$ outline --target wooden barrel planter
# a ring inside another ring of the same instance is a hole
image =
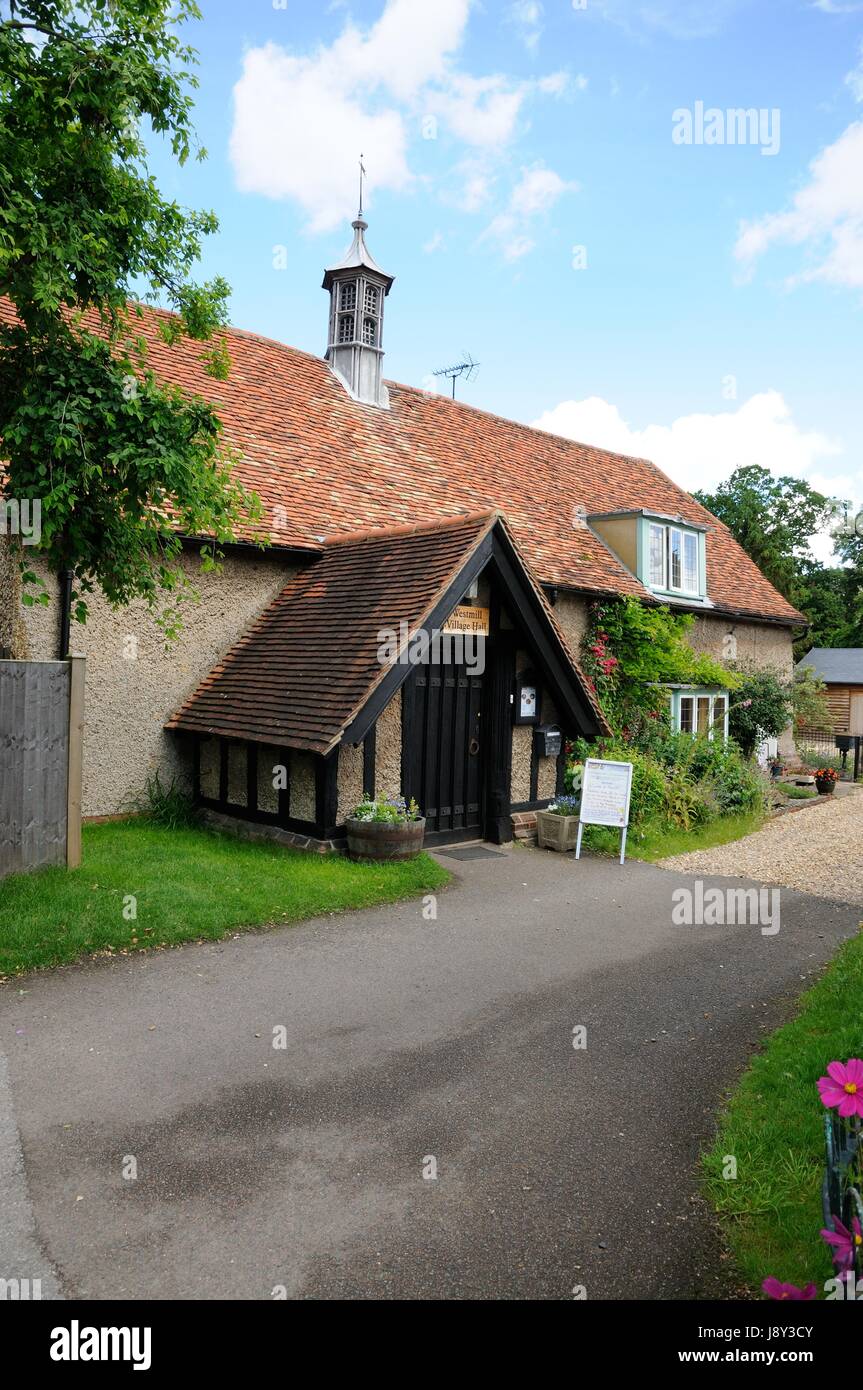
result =
[[[410,860],[416,857],[422,850],[425,825],[425,818],[401,824],[376,821],[368,821],[349,818],[346,823],[349,856],[352,860],[370,862],[386,862]]]

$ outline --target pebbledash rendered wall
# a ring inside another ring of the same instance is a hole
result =
[[[83,793],[84,816],[117,814],[153,771],[186,782],[190,765],[177,737],[164,732],[162,725],[297,570],[295,566],[270,554],[227,554],[219,572],[201,576],[195,555],[185,553],[182,563],[201,597],[183,604],[183,632],[169,648],[145,603],[136,602],[123,609],[113,611],[99,593],[90,596],[90,615],[85,626],[72,622],[71,648],[87,656]],[[57,657],[59,610],[56,581],[45,574],[51,604],[27,609],[21,607],[17,565],[11,565],[0,541],[0,643],[9,644],[13,658],[52,659]]]
[[[91,612],[86,626],[72,624],[71,649],[87,656],[83,805],[84,816],[117,814],[153,771],[185,780],[190,767],[177,738],[164,732],[162,725],[296,571],[296,567],[273,554],[228,554],[219,573],[200,576],[194,554],[184,555],[183,562],[201,597],[184,605],[184,628],[178,641],[168,648],[145,603],[114,611],[98,593],[91,596]],[[44,575],[52,602],[26,610],[21,604],[17,560],[0,537],[0,647],[14,659],[56,659],[59,614],[56,581]],[[697,617],[689,638],[695,647],[722,658],[725,637],[734,634],[738,659],[793,672],[792,639],[790,629],[705,615]],[[376,725],[376,790],[394,794],[401,790],[401,699],[396,696]],[[512,800],[517,803],[529,800],[531,727],[513,726]],[[359,800],[362,792],[362,751],[343,748],[339,780],[339,819]],[[572,647],[576,653],[587,622],[588,600],[559,591],[555,613]],[[543,800],[554,795],[554,759],[540,759],[537,795]],[[297,761],[297,798],[303,780],[310,805],[314,783],[311,757],[304,779]],[[543,722],[554,722],[554,712],[548,704],[543,708]],[[782,751],[794,751],[789,732],[781,741]]]

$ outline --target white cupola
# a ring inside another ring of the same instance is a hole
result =
[[[328,343],[325,358],[350,394],[359,401],[380,407],[388,407],[388,394],[382,380],[384,304],[394,279],[377,265],[365,244],[366,223],[360,202],[359,214],[352,224],[354,235],[350,248],[342,261],[325,271],[322,287],[330,292]]]

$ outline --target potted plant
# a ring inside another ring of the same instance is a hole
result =
[[[816,787],[820,794],[833,794],[838,776],[837,771],[831,767],[823,767],[816,770],[814,774]]]
[[[560,852],[565,852],[576,849],[580,807],[580,797],[572,796],[560,796],[545,809],[537,812],[537,833],[539,846]]]
[[[380,797],[374,799],[364,798],[347,819],[346,824],[349,857],[354,860],[378,862],[387,861],[401,861],[415,858],[422,850],[425,822],[415,800],[406,801],[404,797]]]
[[[778,781],[782,776],[785,770],[784,762],[780,757],[775,757],[770,759],[768,764],[772,778]]]

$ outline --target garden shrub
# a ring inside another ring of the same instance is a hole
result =
[[[765,807],[768,790],[766,780],[756,767],[744,759],[736,747],[729,745],[722,752],[722,757],[718,759],[708,775],[708,781],[721,815],[744,814]]]
[[[778,673],[768,669],[742,668],[739,673],[741,682],[729,710],[729,727],[731,735],[747,756],[752,755],[760,741],[766,737],[778,737],[787,727],[791,720],[793,704],[791,684]]]
[[[711,819],[711,799],[707,789],[692,779],[688,768],[681,764],[674,768],[665,783],[664,794],[664,811],[666,822],[685,831],[706,823]]]

